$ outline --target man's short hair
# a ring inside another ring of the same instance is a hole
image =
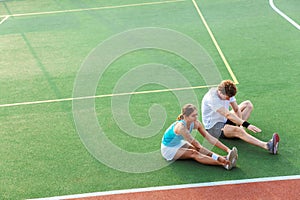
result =
[[[230,97],[231,97],[235,96],[237,92],[237,88],[235,84],[234,85],[233,81],[229,80],[223,80],[218,86],[218,90],[224,95],[226,95]]]

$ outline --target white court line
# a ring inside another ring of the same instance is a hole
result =
[[[5,104],[0,105],[0,107],[11,107],[25,105],[31,105],[38,104],[51,103],[69,101],[85,99],[99,98],[117,96],[140,94],[152,93],[172,91],[181,90],[193,89],[202,88],[214,87],[218,85],[210,85],[208,86],[200,86],[181,88],[168,89],[137,92],[133,92],[117,94],[110,94],[94,96],[81,97],[71,98],[56,99],[50,100],[46,100],[26,102],[15,103]],[[122,5],[118,6],[110,6],[93,8],[79,9],[69,10],[57,11],[45,12],[29,13],[19,14],[5,15],[5,17],[15,17],[35,15],[53,14],[69,12],[77,12],[93,10],[109,9],[118,8],[149,5],[160,4],[170,3],[181,2],[187,1],[185,0],[170,0],[172,1],[153,2],[133,4]],[[194,0],[193,1],[193,2],[212,39],[219,53],[233,80],[237,85],[239,83],[238,82],[227,61],[215,39],[213,35],[197,5]]]
[[[180,185],[166,186],[157,187],[141,188],[132,189],[124,190],[118,190],[102,192],[89,193],[72,195],[62,196],[44,198],[34,199],[35,200],[53,200],[68,199],[72,199],[90,197],[103,196],[107,195],[124,194],[133,193],[146,192],[159,191],[168,190],[181,189],[194,188],[203,187],[214,186],[231,185],[242,184],[263,182],[276,181],[293,180],[300,179],[300,175],[295,175],[291,176],[283,176],[273,177],[259,178],[249,179],[235,180],[227,181],[209,182],[205,183],[187,184]]]
[[[0,21],[0,25],[6,21],[6,20],[11,16],[7,15]]]
[[[183,2],[187,0],[169,0],[169,1],[151,2],[139,3],[133,4],[129,4],[114,6],[108,6],[91,8],[75,9],[68,10],[52,11],[40,12],[30,13],[12,14],[7,16],[16,17],[28,16],[41,15],[51,14],[66,13],[76,12],[89,11],[97,10],[110,9],[120,8],[131,7],[141,6],[154,5],[161,4],[172,3]],[[5,16],[0,16],[0,17],[4,17]]]
[[[60,99],[46,100],[37,101],[27,102],[14,103],[8,104],[4,104],[0,105],[0,107],[12,107],[24,105],[30,105],[39,104],[50,103],[61,102],[77,100],[92,99],[110,97],[119,96],[132,95],[143,94],[158,93],[163,92],[178,91],[194,89],[207,88],[211,87],[215,87],[218,85],[209,85],[205,86],[197,86],[191,87],[177,88],[169,89],[153,90],[134,92],[122,93],[108,94],[92,96],[81,97],[69,98]]]
[[[273,10],[283,17],[285,19],[295,27],[299,30],[300,30],[300,25],[298,24],[293,20],[285,14],[275,6],[273,0],[269,0],[269,3]]]

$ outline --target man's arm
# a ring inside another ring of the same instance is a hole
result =
[[[244,121],[238,116],[239,115],[234,114],[224,107],[222,107],[220,108],[216,111],[231,121],[238,125],[242,125]]]
[[[230,103],[230,105],[232,108],[235,114],[241,119],[242,119],[242,113],[237,103],[235,102],[237,101],[234,101]]]
[[[231,113],[229,110],[224,107],[222,107],[217,110],[218,114],[219,113],[231,121],[240,126],[242,125],[243,126],[249,130],[255,133],[260,132],[262,132],[260,131],[262,130],[257,127],[248,123],[248,122],[240,118],[235,114]]]

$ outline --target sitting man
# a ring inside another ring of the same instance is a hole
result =
[[[235,98],[237,91],[236,85],[230,80],[225,80],[220,83],[217,88],[211,88],[205,95],[202,100],[202,119],[205,129],[213,136],[217,138],[238,138],[251,144],[262,148],[268,150],[272,154],[277,154],[278,148],[278,144],[280,139],[278,134],[274,133],[272,138],[269,142],[264,142],[254,137],[246,132],[244,128],[245,128],[255,133],[261,132],[261,129],[251,124],[247,121],[253,109],[253,104],[249,101],[245,101],[238,105]],[[229,111],[229,107],[231,107],[233,111]]]

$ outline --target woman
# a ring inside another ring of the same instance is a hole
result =
[[[161,152],[163,157],[168,161],[180,159],[193,159],[200,163],[210,165],[219,165],[223,166],[228,170],[229,170],[236,165],[237,155],[237,150],[235,147],[231,150],[215,138],[208,133],[197,119],[198,115],[198,112],[195,106],[191,104],[186,104],[182,109],[182,113],[178,117],[176,122],[175,122],[166,130],[162,139],[161,148]],[[221,156],[212,152],[205,148],[190,134],[193,129],[197,129],[201,134],[207,141],[228,153],[228,156]]]

